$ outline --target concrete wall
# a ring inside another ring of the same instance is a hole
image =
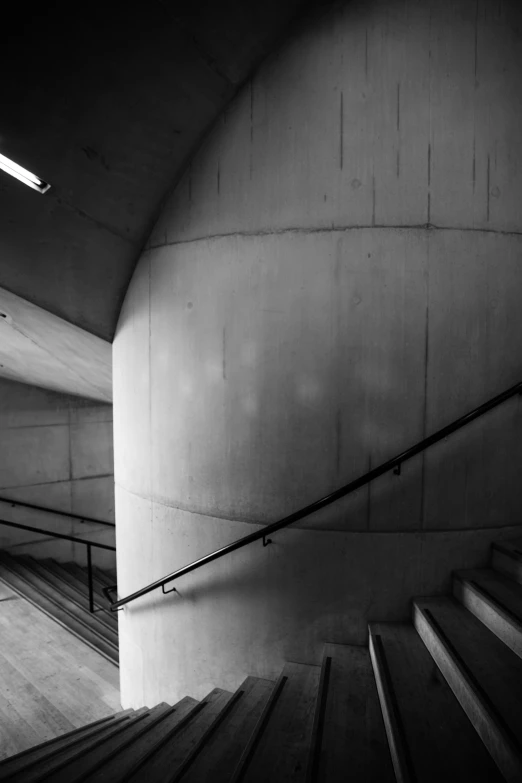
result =
[[[60,394],[39,388],[0,379],[0,496],[86,516],[114,523],[114,484],[112,418],[112,406]],[[12,507],[8,502],[0,501],[0,518],[113,545],[114,529],[81,522],[21,507]],[[86,547],[0,525],[0,547],[16,553],[29,553],[39,557],[54,557],[60,560],[86,561]],[[114,567],[115,554],[93,549],[93,561],[101,566]]]
[[[522,378],[522,197],[521,136],[522,16],[514,2],[376,0],[347,4],[298,32],[290,43],[264,66],[226,113],[168,201],[134,275],[121,315],[114,345],[115,450],[120,596],[337,488]],[[512,534],[520,511],[521,408],[518,398],[404,467],[400,476],[389,475],[293,529],[277,535],[271,547],[253,546],[181,580],[177,597],[155,593],[130,606],[120,617],[122,704],[136,706],[189,693],[200,697],[211,684],[234,688],[246,673],[274,676],[285,657],[318,663],[323,641],[365,643],[367,620],[406,617],[412,595],[447,589],[451,567],[485,562],[491,539]]]

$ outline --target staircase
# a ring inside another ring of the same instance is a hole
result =
[[[321,666],[287,662],[276,682],[249,676],[234,694],[217,688],[200,702],[187,696],[177,704],[123,711],[0,762],[0,779],[7,782],[98,783],[205,783],[338,783],[349,780],[358,783],[421,783],[522,781],[522,540],[493,545],[492,568],[454,573],[452,597],[421,598],[414,601],[412,623],[370,623],[369,648],[326,644]]]
[[[5,551],[0,551],[0,580],[24,598],[33,604],[113,663],[118,664],[118,637],[117,614],[110,612],[107,608],[107,603],[101,588],[114,583],[113,575],[93,566],[94,599],[95,613],[89,612],[88,570],[74,563],[61,563],[51,560],[37,560],[28,555],[14,556]]]

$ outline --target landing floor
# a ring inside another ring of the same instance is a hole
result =
[[[0,759],[13,755],[29,747],[116,712],[120,710],[119,669],[0,581]]]

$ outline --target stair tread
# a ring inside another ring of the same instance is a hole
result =
[[[257,723],[274,687],[274,681],[248,676],[237,691],[243,694],[234,705],[199,753],[194,761],[181,778],[182,783],[228,783],[238,761]]]
[[[47,614],[50,618],[57,622],[80,639],[103,655],[113,663],[118,664],[118,648],[112,643],[105,640],[101,635],[94,632],[85,624],[78,622],[75,616],[63,610],[59,603],[50,600],[37,589],[18,574],[6,567],[2,569],[0,564],[0,577],[14,590]]]
[[[156,783],[170,783],[177,775],[192,752],[197,749],[199,744],[214,721],[227,706],[234,694],[220,689],[214,689],[200,704],[197,713],[180,731],[175,733],[175,739],[171,742],[166,742],[152,755],[136,768],[134,774],[127,778],[126,783],[141,783],[145,780],[152,780]]]
[[[84,581],[86,584],[88,580],[88,570],[76,563],[72,562],[60,563],[64,570],[75,578]],[[98,570],[93,565],[93,580],[98,586],[100,590],[105,587],[108,580],[100,577]]]
[[[108,724],[102,727],[92,735],[88,733],[68,743],[56,752],[44,753],[41,758],[35,755],[20,771],[10,772],[9,775],[3,774],[2,780],[11,783],[37,783],[52,774],[58,774],[58,770],[68,764],[70,760],[83,756],[92,746],[104,741],[109,737],[121,735],[148,713],[148,709],[144,708],[124,716],[113,724]]]
[[[434,619],[450,643],[454,652],[465,668],[466,673],[472,678],[475,691],[481,691],[508,728],[520,748],[522,747],[522,661],[482,623],[472,614],[451,598],[426,598],[415,600],[415,606],[428,616],[430,623]]]
[[[110,756],[101,767],[91,772],[85,779],[85,783],[123,783],[134,770],[149,754],[157,749],[170,734],[186,720],[190,718],[191,713],[199,702],[191,697],[186,697],[163,714],[157,723],[152,726],[141,736],[133,740],[131,747],[125,747]]]
[[[400,722],[399,731],[405,751],[404,763],[410,770],[411,779],[431,783],[470,780],[486,783],[500,783],[503,779],[498,770],[413,625],[404,623],[371,623],[370,630],[372,644],[375,650],[378,636],[381,640],[389,682]]]
[[[1,552],[0,557],[0,564],[4,565],[13,573],[19,576],[23,581],[31,586],[38,594],[59,608],[63,612],[71,616],[79,623],[87,627],[92,633],[100,636],[108,644],[118,650],[118,638],[116,630],[108,627],[100,622],[98,618],[87,610],[83,609],[67,597],[63,592],[59,591],[37,573],[22,562]]]
[[[246,750],[238,766],[233,780],[240,780],[245,783],[263,783],[269,780],[274,783],[291,780],[295,783],[305,780],[310,742],[312,736],[314,712],[318,693],[321,667],[306,664],[286,663],[276,685],[270,702],[260,721],[252,742]]]
[[[105,586],[109,586],[115,583],[116,579],[107,572],[99,567],[95,565],[92,570],[99,580],[101,582],[105,584]]]
[[[58,563],[50,560],[41,562],[51,564],[55,572],[62,578],[72,584],[76,585],[78,589],[88,593],[88,573],[83,571],[80,567],[73,563]],[[117,626],[118,614],[112,612],[107,608],[108,604],[105,596],[102,591],[104,584],[98,580],[95,574],[93,574],[93,586],[96,599],[97,605],[106,609],[106,615],[113,620]]]
[[[4,562],[9,569],[13,571],[39,591],[39,593],[60,606],[62,610],[74,616],[77,620],[90,628],[93,632],[102,636],[106,642],[118,647],[118,638],[116,630],[108,627],[86,609],[81,607],[64,593],[56,588],[30,566],[11,557],[7,559],[2,551],[0,562]]]
[[[326,644],[324,650],[321,684],[325,691],[320,693],[316,712],[314,738],[314,751],[310,761],[314,770],[313,781],[319,783],[340,783],[345,781],[348,769],[352,778],[358,781],[394,781],[395,779],[368,648],[332,644]]]
[[[126,710],[75,729],[27,749],[0,762],[0,778],[2,779],[36,762],[65,748],[87,736],[97,735],[104,730],[108,730],[119,723],[122,719],[132,714],[133,710]]]
[[[122,731],[115,732],[113,736],[106,736],[103,740],[94,744],[80,755],[75,755],[64,765],[54,772],[52,777],[53,783],[68,783],[79,779],[83,780],[99,769],[101,765],[119,756],[122,751],[125,753],[132,750],[134,743],[138,743],[148,732],[150,728],[155,729],[159,721],[171,713],[172,707],[164,702],[142,713],[138,719],[134,721]]]
[[[46,559],[38,560],[38,562],[51,570],[59,576],[64,581],[72,585],[85,595],[88,590],[88,571],[84,572],[82,568],[73,563],[69,563],[59,562],[48,558]],[[101,590],[102,584],[93,571],[93,584],[95,593],[103,595]]]
[[[492,569],[470,569],[455,572],[456,577],[468,582],[475,583],[480,590],[490,595],[493,600],[499,604],[512,616],[512,619],[522,625],[522,586],[516,582],[505,577]]]
[[[88,589],[79,590],[73,584],[61,578],[54,568],[43,564],[31,557],[28,556],[23,558],[23,563],[35,573],[45,580],[56,590],[65,595],[73,602],[77,605],[80,611],[87,611],[92,616],[89,610],[89,598]],[[114,621],[108,612],[96,612],[94,616],[97,622],[108,627],[111,634],[117,633],[117,628],[114,627]],[[94,598],[95,607],[100,607],[100,603]]]
[[[0,655],[0,707],[3,712],[15,711],[25,724],[35,728],[44,740],[73,730],[75,726],[68,711],[62,708],[63,703],[56,705],[48,689],[39,687],[38,683],[26,678],[23,665],[20,670],[16,665],[16,660],[11,659],[4,650]]]

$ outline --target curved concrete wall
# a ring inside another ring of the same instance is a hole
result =
[[[520,379],[522,256],[521,78],[522,73],[521,16],[514,2],[373,1],[346,5],[310,24],[262,68],[226,113],[170,197],[136,271],[122,310],[114,346],[114,394],[119,588],[122,595],[333,490]],[[317,661],[322,641],[364,643],[366,620],[404,616],[412,594],[445,588],[451,567],[484,559],[488,542],[516,521],[522,495],[517,475],[521,454],[519,401],[515,400],[404,468],[400,477],[391,475],[293,529],[279,534],[270,548],[252,547],[182,580],[179,597],[152,595],[121,613],[122,703],[137,705],[189,693],[200,695],[213,684],[234,687],[247,672],[273,676],[285,656]]]

